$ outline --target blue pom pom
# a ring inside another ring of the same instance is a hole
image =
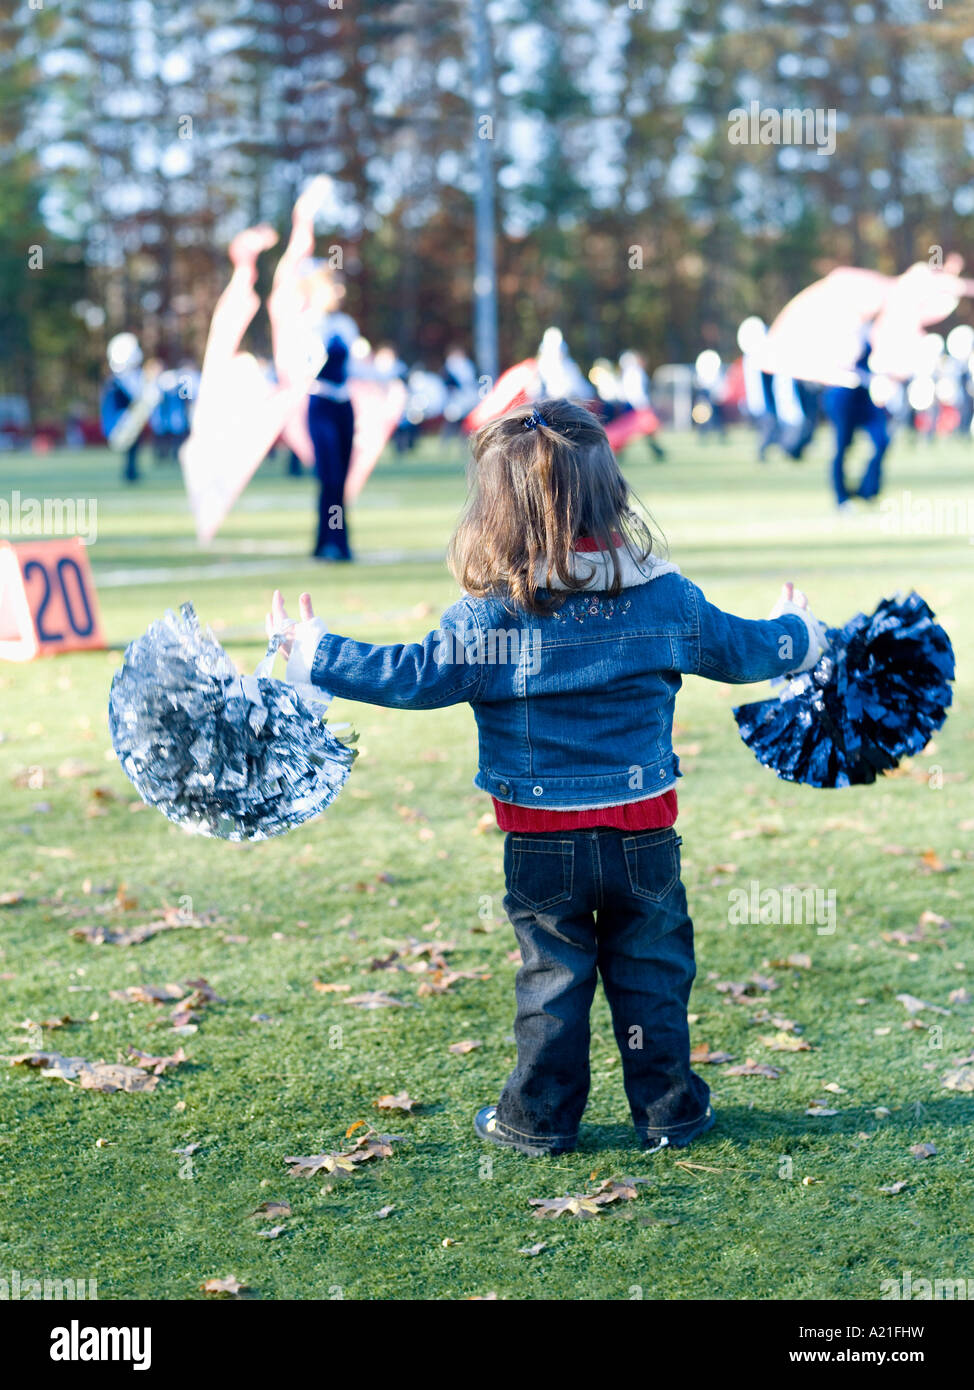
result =
[[[780,778],[826,788],[872,783],[881,774],[895,767],[901,758],[922,751],[933,732],[942,726],[952,699],[950,686],[955,668],[951,641],[924,600],[913,591],[907,598],[883,599],[870,617],[859,613],[842,628],[829,630],[830,647],[813,669],[790,680],[778,697],[737,707],[734,713],[742,737],[761,763],[775,770]]]

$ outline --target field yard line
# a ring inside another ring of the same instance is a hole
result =
[[[190,577],[194,579],[216,579],[281,571],[281,559],[255,561],[228,561],[196,566],[190,564],[171,567],[120,568],[105,570],[93,565],[93,573],[98,587],[105,588],[144,586],[165,583]],[[382,550],[358,555],[356,563],[367,566],[381,566],[405,563],[431,563],[444,560],[443,551]],[[305,557],[304,564],[313,563],[309,557]]]

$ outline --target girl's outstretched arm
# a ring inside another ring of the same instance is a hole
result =
[[[286,632],[280,648],[288,657],[287,679],[298,683],[309,681],[339,697],[395,708],[430,709],[477,699],[486,673],[480,629],[474,607],[463,598],[444,613],[439,627],[417,643],[371,644],[330,633],[324,620],[315,617],[309,593],[300,598],[300,623],[290,623],[280,591],[275,591],[267,631]]]

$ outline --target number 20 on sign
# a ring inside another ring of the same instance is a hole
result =
[[[0,659],[23,661],[67,651],[105,648],[94,584],[85,546],[79,536],[14,544],[0,540]]]

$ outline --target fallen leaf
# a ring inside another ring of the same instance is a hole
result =
[[[782,1075],[780,1070],[768,1064],[757,1062],[753,1059],[747,1058],[744,1064],[728,1068],[726,1075],[757,1075],[772,1079],[777,1079]]]
[[[324,982],[317,978],[312,980],[312,986],[317,992],[324,993],[348,992],[351,988],[350,984],[344,983]]]
[[[800,1037],[784,1031],[779,1031],[771,1035],[759,1035],[759,1041],[770,1050],[793,1052],[812,1050],[810,1044]]]
[[[823,1105],[812,1105],[805,1109],[806,1116],[817,1117],[831,1117],[837,1115],[840,1111]]]
[[[382,991],[368,991],[348,998],[342,1001],[346,1004],[371,1010],[383,1007],[411,1007],[411,1005]]]
[[[482,1046],[482,1042],[477,1040],[470,1040],[468,1039],[449,1045],[448,1050],[451,1053],[457,1055],[464,1055]]]
[[[222,1278],[209,1278],[200,1285],[200,1289],[205,1293],[211,1295],[236,1297],[249,1286],[239,1283],[235,1276],[229,1276]]]
[[[733,1060],[733,1055],[727,1052],[717,1051],[711,1052],[707,1043],[701,1043],[692,1049],[690,1056],[691,1063],[716,1065],[726,1063]]]
[[[601,1214],[603,1209],[592,1197],[581,1194],[551,1199],[529,1199],[529,1204],[537,1209],[536,1214],[540,1217],[556,1217],[566,1214],[584,1219]]]
[[[262,1238],[275,1239],[285,1232],[286,1228],[284,1225],[278,1225],[273,1227],[256,1231],[255,1235]]]
[[[915,1158],[920,1159],[931,1157],[936,1155],[938,1151],[933,1143],[929,1142],[922,1142],[910,1146],[910,1152]]]
[[[896,994],[897,1001],[902,1003],[909,1015],[913,1016],[924,1010],[946,1016],[950,1016],[950,1010],[925,1001],[907,993]]]
[[[547,1248],[547,1242],[539,1242],[533,1245],[519,1248],[517,1253],[529,1257],[535,1257],[540,1254],[543,1250]]]
[[[157,1056],[144,1052],[130,1045],[128,1051],[130,1055],[136,1057],[144,1067],[148,1068],[157,1076],[161,1075],[170,1067],[175,1067],[188,1060],[183,1048],[179,1047],[175,1053],[167,1056],[163,1055]]]
[[[8,907],[15,906],[23,902],[24,898],[22,893],[13,891],[6,891],[0,894],[0,907]]]
[[[368,1130],[348,1151],[328,1152],[308,1157],[286,1157],[282,1160],[291,1166],[291,1176],[312,1176],[320,1172],[338,1174],[355,1172],[358,1164],[379,1157],[389,1157],[393,1152],[393,1144],[404,1140],[406,1136],[381,1134]]]
[[[277,1200],[273,1199],[262,1202],[250,1213],[251,1217],[265,1216],[274,1217],[289,1217],[292,1213],[291,1203],[285,1199]]]
[[[880,1193],[894,1196],[909,1186],[908,1180],[899,1180],[888,1186],[883,1186],[878,1189]]]
[[[147,1003],[155,1003],[159,1004],[181,1000],[187,992],[185,987],[174,984],[167,984],[159,986],[139,984],[109,991],[110,998],[124,1002]]]
[[[96,1090],[109,1093],[121,1090],[129,1092],[150,1092],[156,1089],[159,1078],[138,1067],[106,1063],[92,1063],[81,1057],[70,1057],[55,1053],[27,1053],[11,1058],[10,1065],[25,1065],[39,1068],[43,1076],[68,1082],[77,1081],[82,1089]]]
[[[945,1089],[966,1093],[974,1092],[974,1065],[961,1065],[948,1071],[941,1079],[941,1084]]]
[[[389,1204],[379,1209],[376,1213],[377,1219],[385,1219],[396,1209],[394,1204]]]
[[[390,1110],[398,1110],[409,1113],[419,1102],[409,1097],[408,1092],[404,1091],[394,1095],[390,1094],[381,1096],[374,1102],[375,1108]]]

